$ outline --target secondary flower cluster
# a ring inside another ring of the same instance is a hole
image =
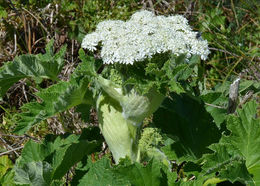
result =
[[[200,55],[201,59],[205,60],[209,53],[208,45],[207,41],[197,38],[197,32],[192,31],[188,23],[187,19],[180,15],[170,16],[167,17],[163,16],[157,16],[149,11],[144,10],[135,13],[128,21],[113,20],[103,21],[98,24],[95,32],[86,35],[82,43],[82,47],[93,51],[97,49],[96,47],[100,44],[102,45],[101,54],[104,63],[109,64],[117,63],[128,64],[132,64],[137,61],[142,61],[147,58],[151,58],[154,54],[158,53],[171,52],[176,55],[185,54],[189,57],[192,55]]]

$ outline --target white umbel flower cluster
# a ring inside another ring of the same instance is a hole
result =
[[[86,35],[82,43],[82,47],[91,51],[97,50],[96,46],[100,44],[102,45],[101,56],[104,63],[109,64],[117,63],[128,64],[132,64],[137,61],[142,61],[147,58],[151,58],[154,54],[168,52],[178,55],[182,54],[186,54],[188,58],[192,55],[200,55],[202,60],[206,59],[209,53],[208,45],[207,41],[197,38],[197,32],[192,31],[188,23],[187,19],[180,15],[170,16],[167,17],[163,16],[155,16],[155,14],[149,11],[144,10],[135,13],[128,21],[113,20],[103,21],[98,24],[95,32]]]

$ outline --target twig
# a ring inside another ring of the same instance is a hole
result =
[[[184,15],[189,19],[191,18],[189,17],[191,17],[195,6],[195,2],[191,1],[188,6],[187,8],[186,6],[186,11]]]
[[[19,147],[18,147],[7,151],[2,153],[0,153],[0,156],[11,153],[12,152],[16,152],[14,151],[19,150],[25,147],[23,146]]]
[[[206,105],[217,108],[224,109],[226,108],[221,106],[220,106],[208,103],[205,103],[205,105]]]
[[[234,65],[233,65],[231,69],[226,76],[224,82],[226,82],[228,78],[231,74],[237,65],[242,61],[243,57],[240,57]]]
[[[0,138],[7,147],[8,148],[12,150],[13,150],[12,146],[9,145],[4,139],[0,137]],[[19,156],[19,154],[15,151],[14,151],[17,156]]]
[[[24,138],[24,136],[19,136],[7,134],[4,134],[0,133],[0,136],[6,136],[16,138]]]
[[[25,41],[27,45],[28,41],[28,38],[26,37],[28,37],[26,33],[27,33],[26,21],[24,13],[22,13],[22,19],[24,31]]]
[[[11,9],[13,9],[17,15],[21,15],[20,14],[16,8],[15,7],[11,0],[8,0],[10,4]]]
[[[74,63],[74,56],[73,58],[74,52],[74,40],[72,38],[72,46],[71,51],[72,55],[71,53],[72,57],[71,58],[72,61],[70,62]]]
[[[28,99],[25,89],[25,85],[23,83],[22,88],[25,99],[27,103],[29,102]]]
[[[151,10],[153,11],[151,12],[155,12],[154,7],[152,0],[148,0],[149,5]]]
[[[52,26],[53,20],[54,10],[52,10],[50,16],[50,23]]]
[[[247,92],[245,96],[244,96],[242,100],[239,104],[238,107],[241,108],[243,104],[245,104],[249,98],[250,99],[252,97],[254,92],[251,90]]]
[[[41,38],[35,41],[32,47],[33,49],[35,45],[42,40],[44,40],[44,37]]]
[[[49,31],[47,29],[39,19],[29,11],[27,9],[23,8],[22,9],[32,16],[42,27],[48,35],[50,35]]]
[[[16,31],[15,29],[14,38],[14,50],[13,54],[15,55],[17,51],[17,38]]]
[[[27,45],[29,53],[30,55],[32,50],[31,45],[31,28],[29,22],[27,22],[28,28],[28,40]]]
[[[234,53],[221,49],[209,47],[210,50],[213,50],[223,52],[236,57],[240,57],[240,56]]]
[[[24,136],[33,140],[37,142],[41,142],[36,138],[28,135],[29,134],[24,134]]]
[[[4,134],[0,133],[0,139],[2,135],[3,136],[4,136],[16,138],[29,138],[37,142],[40,142],[38,139],[33,137],[26,134],[22,136],[18,136],[9,134]]]
[[[237,26],[239,27],[239,25],[238,18],[236,13],[235,8],[233,1],[234,0],[231,0],[231,7],[234,13],[235,18]]]

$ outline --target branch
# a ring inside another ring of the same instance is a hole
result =
[[[240,57],[240,56],[234,53],[221,49],[209,47],[210,50],[218,51],[223,52],[236,57]]]
[[[15,150],[19,150],[25,147],[23,146],[15,148],[14,148],[5,152],[1,153],[0,152],[0,156],[13,152],[17,151]]]
[[[217,108],[224,109],[226,108],[221,106],[220,106],[208,103],[205,103],[205,105]]]

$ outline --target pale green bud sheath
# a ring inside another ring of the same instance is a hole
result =
[[[160,105],[164,98],[165,97],[152,89],[148,93],[144,95],[140,95],[133,90],[129,94],[123,95],[122,92],[117,85],[110,81],[99,76],[98,81],[105,93],[100,94],[97,100],[97,105],[98,117],[101,131],[113,155],[115,162],[118,163],[120,158],[123,158],[127,156],[133,161],[139,161],[139,154],[138,143],[140,136],[140,131],[142,127],[142,123],[145,118],[153,113]]]

